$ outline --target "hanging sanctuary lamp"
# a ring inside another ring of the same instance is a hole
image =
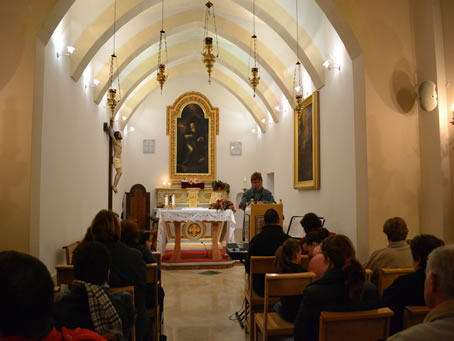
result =
[[[107,103],[111,111],[111,117],[110,119],[112,123],[114,119],[114,113],[117,106],[121,99],[120,83],[120,79],[118,71],[118,64],[117,57],[115,53],[115,48],[116,48],[115,44],[116,24],[116,14],[117,4],[116,0],[115,0],[114,7],[113,35],[113,50],[110,61],[109,84],[110,84],[107,97]],[[117,88],[114,87],[114,77],[115,73],[117,76]],[[118,92],[118,100],[117,97],[117,90]]]
[[[257,47],[257,37],[255,27],[255,21],[256,17],[255,12],[255,0],[253,0],[253,34],[251,37],[251,42],[249,58],[248,78],[252,87],[254,94],[254,98],[256,95],[256,90],[258,85],[260,81],[259,73],[259,69],[257,65],[258,56]],[[251,68],[251,56],[254,60],[253,65]]]
[[[303,91],[302,76],[301,63],[299,59],[299,35],[298,12],[298,0],[296,0],[296,38],[297,36],[296,43],[296,51],[297,61],[294,70],[293,87],[295,91],[295,96],[294,111],[297,115],[300,119],[303,109]]]
[[[202,59],[203,63],[204,63],[208,73],[208,83],[211,84],[211,75],[213,68],[214,64],[219,56],[219,47],[217,33],[214,5],[210,0],[204,5],[206,6],[204,26],[204,35],[203,42]],[[209,20],[212,15],[213,19],[213,23],[216,40],[217,50],[216,56],[214,53],[213,48],[213,37],[209,36],[208,33]]]
[[[157,80],[160,86],[162,96],[162,92],[163,86],[168,77],[167,70],[166,72],[166,67],[168,66],[166,33],[163,26],[164,16],[164,0],[162,0],[162,23],[160,33],[159,48],[158,57],[157,76]],[[163,45],[164,43],[165,53],[165,63],[162,62],[162,51]]]

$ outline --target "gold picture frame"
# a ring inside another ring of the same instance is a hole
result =
[[[195,179],[203,181],[211,181],[216,179],[216,135],[219,135],[219,109],[212,106],[207,97],[198,92],[186,92],[177,98],[173,105],[167,107],[167,116],[166,133],[170,138],[170,172],[169,172],[171,180],[188,180]]]
[[[315,91],[313,94],[303,100],[303,108],[300,118],[294,111],[294,189],[316,189],[320,188],[320,176],[319,139],[319,92]]]

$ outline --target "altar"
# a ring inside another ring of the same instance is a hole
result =
[[[211,235],[211,242],[212,260],[217,261],[222,259],[219,248],[219,244],[224,238],[227,232],[227,239],[232,239],[235,222],[235,218],[232,210],[217,210],[205,208],[184,208],[182,209],[158,209],[156,216],[159,220],[157,242],[157,250],[164,254],[165,252],[167,243],[172,236],[171,224],[173,225],[173,229],[175,244],[171,258],[172,261],[176,261],[181,260],[181,241],[182,237],[192,240],[199,240],[207,236]],[[211,224],[211,231],[208,230],[207,224]]]

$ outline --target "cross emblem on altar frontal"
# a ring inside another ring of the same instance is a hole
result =
[[[188,229],[188,233],[194,238],[195,238],[201,234],[201,229],[199,225],[197,224],[191,224]]]

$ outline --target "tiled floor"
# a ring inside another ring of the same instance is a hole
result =
[[[241,310],[244,296],[244,266],[235,266],[228,269],[210,270],[220,272],[216,274],[203,274],[206,270],[162,270],[162,276],[163,286],[165,291],[164,330],[168,341],[225,341],[248,340],[247,335],[234,318],[234,312]]]

